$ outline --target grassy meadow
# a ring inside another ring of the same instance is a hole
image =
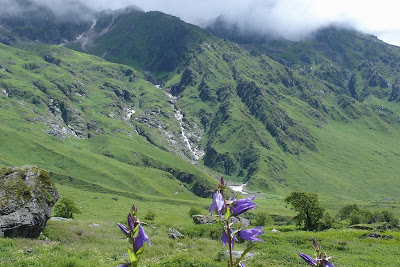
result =
[[[190,208],[194,206],[203,209],[205,214],[211,200],[199,198],[182,202],[178,204],[165,201],[157,202],[118,196],[118,201],[114,200],[116,195],[80,190],[57,184],[60,195],[75,200],[82,212],[72,221],[49,221],[45,230],[39,240],[23,239],[0,239],[0,266],[116,266],[126,260],[128,243],[117,226],[116,222],[126,223],[126,216],[132,203],[137,206],[139,218],[143,219],[149,210],[155,213],[155,220],[147,220],[148,225],[145,229],[152,242],[151,247],[147,247],[141,260],[140,266],[226,266],[226,259],[223,255],[224,250],[220,241],[221,231],[217,225],[195,225],[188,214]],[[335,229],[319,232],[306,232],[298,230],[292,225],[286,226],[265,226],[265,232],[261,237],[265,242],[258,242],[256,248],[252,250],[256,253],[254,258],[246,260],[246,266],[305,266],[305,262],[296,253],[301,252],[314,255],[310,239],[313,235],[328,254],[334,257],[335,266],[400,266],[400,231],[388,231],[380,234],[392,235],[394,239],[374,239],[361,237],[372,231],[345,229]],[[273,199],[262,199],[257,202],[262,210],[273,210],[273,206],[279,203]],[[176,240],[168,238],[168,230],[171,226],[187,236],[183,239]],[[245,250],[247,243],[235,244],[235,250]],[[279,234],[270,231],[274,228],[280,230]],[[287,214],[292,214],[288,208]]]

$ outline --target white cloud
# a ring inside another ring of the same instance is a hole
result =
[[[158,10],[181,17],[185,21],[196,23],[202,20],[214,18],[223,13],[230,22],[237,22],[244,31],[252,31],[270,33],[294,40],[300,39],[321,27],[334,23],[352,26],[359,30],[376,35],[387,42],[400,45],[400,20],[398,14],[400,7],[400,1],[396,0],[283,0],[204,0],[200,1],[178,0],[116,0],[111,2],[107,0],[91,1],[97,8],[120,8],[130,4],[138,6],[147,11]]]
[[[395,0],[270,0],[153,0],[80,0],[85,4],[98,10],[105,9],[116,9],[125,7],[129,5],[135,5],[146,11],[157,10],[180,17],[187,22],[196,23],[214,18],[223,13],[230,23],[238,23],[243,31],[252,31],[273,34],[293,40],[297,40],[303,38],[320,27],[335,23],[352,26],[358,30],[376,35],[383,40],[400,46],[400,20],[398,14],[400,7],[400,1]],[[35,0],[61,9],[65,8],[65,0]]]

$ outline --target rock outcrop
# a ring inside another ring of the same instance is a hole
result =
[[[47,221],[51,215],[51,207],[55,204],[59,197],[58,193],[48,173],[33,166],[24,166],[22,167],[16,167],[1,169],[0,172],[0,233],[5,237],[18,237],[37,238],[44,229]]]
[[[217,222],[213,217],[212,215],[193,215],[192,218],[195,224],[210,224],[217,223]],[[234,223],[242,225],[244,227],[249,227],[251,223],[251,221],[245,218],[239,217],[231,217],[229,220],[230,223]]]

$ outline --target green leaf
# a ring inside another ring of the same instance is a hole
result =
[[[240,262],[241,261],[244,259],[246,254],[254,247],[255,247],[254,243],[253,245],[251,245],[242,253],[241,257],[237,259],[233,265],[233,266],[237,266]]]
[[[214,215],[213,217],[220,225],[224,226],[223,222],[219,219],[219,217]]]
[[[128,247],[129,262],[133,263],[136,262],[137,264],[138,260],[138,259],[135,253],[129,248]]]
[[[231,218],[231,213],[229,208],[227,208],[226,211],[225,216],[225,220],[229,220],[230,216]]]
[[[132,238],[136,238],[138,236],[139,230],[139,225],[138,223],[134,229],[133,228],[132,234]]]

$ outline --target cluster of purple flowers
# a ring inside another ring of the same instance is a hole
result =
[[[231,223],[229,223],[229,218],[232,216],[237,216],[251,209],[253,209],[258,205],[253,202],[255,196],[249,198],[239,199],[233,198],[227,201],[224,196],[224,192],[226,189],[226,185],[224,181],[222,177],[217,189],[214,192],[213,196],[213,200],[210,206],[209,211],[212,213],[217,212],[219,216],[219,223],[222,225],[223,229],[221,241],[222,241],[224,248],[227,243],[229,244],[229,249],[230,257],[228,267],[234,267],[238,266],[240,267],[244,267],[243,261],[245,254],[251,249],[247,249],[241,256],[241,257],[234,262],[232,256],[232,250],[235,242],[238,242],[238,237],[241,239],[250,241],[252,242],[259,241],[263,242],[264,241],[257,237],[264,233],[262,230],[262,226],[256,227],[252,229],[234,229]],[[223,222],[223,217],[224,215],[225,222]]]
[[[320,247],[318,243],[314,237],[312,239],[313,243],[313,247],[316,252],[317,256],[315,259],[303,253],[298,253],[300,257],[310,265],[314,266],[323,267],[334,267],[333,263],[330,261],[332,257],[328,257],[326,253],[324,252],[320,253]]]
[[[150,246],[151,242],[149,238],[146,234],[143,228],[136,215],[137,210],[135,206],[133,205],[129,214],[128,213],[127,221],[128,227],[120,223],[116,223],[124,235],[128,238],[132,248],[128,247],[129,264],[128,262],[117,267],[130,267],[128,266],[134,267],[138,266],[138,262],[141,255],[144,249],[144,245],[147,243],[148,246]]]

